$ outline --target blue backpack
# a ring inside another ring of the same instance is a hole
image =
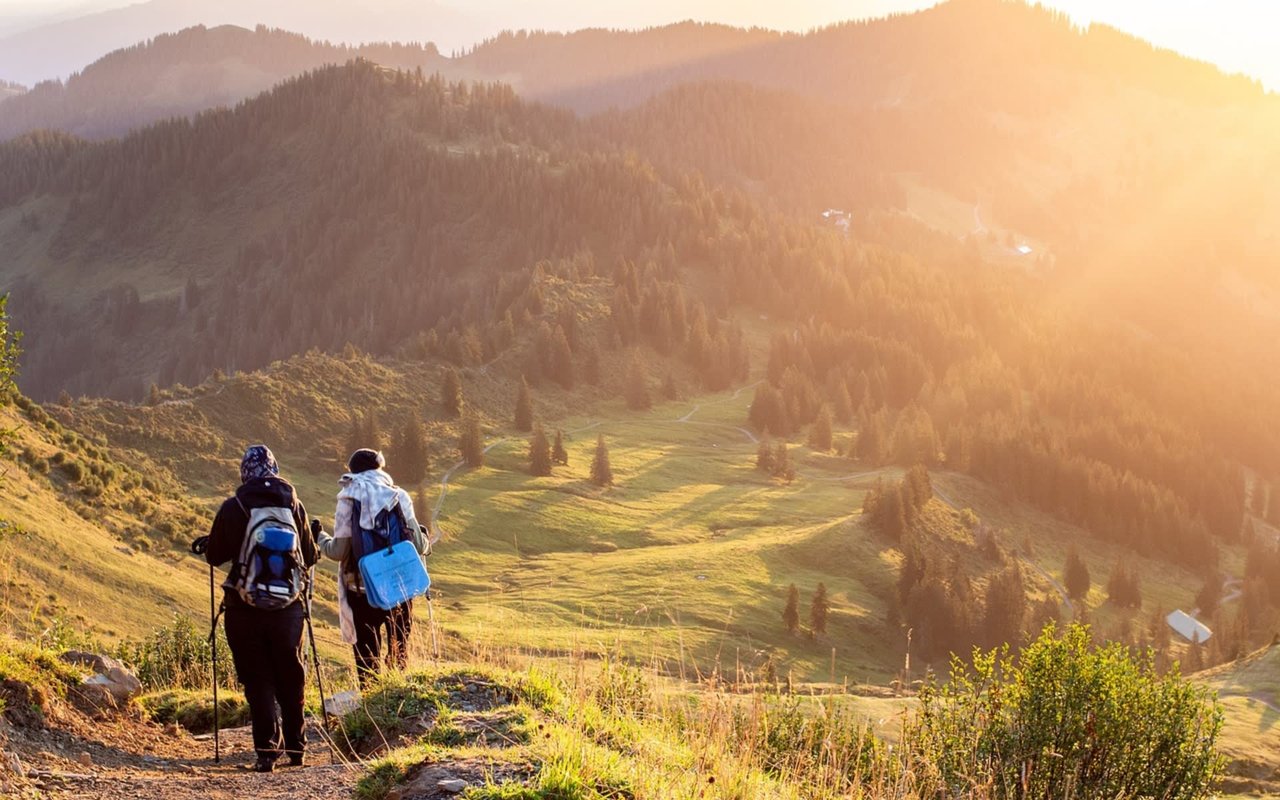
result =
[[[280,507],[262,507],[245,511],[249,518],[231,586],[247,605],[264,610],[279,610],[297,601],[304,591],[307,573],[303,566],[298,534],[291,509]]]
[[[407,523],[399,505],[380,511],[377,515],[372,529],[365,529],[361,523],[361,507],[359,502],[352,499],[352,556],[357,566],[361,584],[370,605],[385,610],[390,610],[417,596],[424,594],[429,590],[430,579],[415,545],[406,534]]]

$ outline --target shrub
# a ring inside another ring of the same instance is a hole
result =
[[[132,667],[145,688],[149,690],[184,689],[200,689],[210,686],[212,681],[212,662],[207,629],[197,625],[185,616],[175,615],[169,625],[156,629],[144,642],[126,641],[119,646],[114,655]],[[216,642],[219,666],[219,684],[229,688],[235,685],[230,651],[221,625]]]
[[[210,690],[197,691],[182,689],[170,689],[142,696],[138,701],[151,720],[160,724],[175,723],[194,734],[200,734],[213,730],[213,698]],[[218,704],[218,721],[221,728],[238,727],[250,723],[249,708],[242,695],[236,692],[219,693]]]
[[[85,475],[85,469],[82,463],[73,459],[67,459],[59,465],[61,472],[72,482],[79,482],[83,480]]]
[[[1207,691],[1174,674],[1159,677],[1150,661],[1135,661],[1121,644],[1092,647],[1088,626],[1073,625],[1059,639],[1052,625],[1015,660],[1004,650],[975,654],[971,670],[956,659],[948,685],[928,685],[920,695],[920,713],[905,732],[904,740],[916,743],[910,758],[917,774],[935,774],[943,785],[932,794],[962,794],[974,786],[988,787],[992,797],[1069,797],[1078,798],[1153,797],[1183,800],[1206,797],[1223,765],[1214,745],[1222,724],[1222,711]]]

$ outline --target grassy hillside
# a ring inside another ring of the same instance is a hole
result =
[[[592,398],[544,386],[535,391],[537,415],[552,429],[564,430],[570,463],[542,479],[527,472],[527,436],[510,427],[516,383],[501,366],[463,371],[464,395],[483,420],[489,451],[482,469],[456,469],[457,422],[437,405],[442,368],[312,355],[281,363],[267,372],[210,382],[148,407],[101,401],[50,407],[57,416],[106,436],[131,463],[163,465],[184,480],[199,508],[210,509],[234,487],[238,455],[250,442],[268,441],[313,514],[331,521],[333,497],[354,409],[378,408],[385,432],[394,433],[410,408],[425,418],[430,438],[431,476],[413,490],[420,504],[437,511],[444,539],[430,565],[439,598],[435,619],[462,648],[558,655],[607,648],[682,676],[766,668],[805,682],[887,683],[901,668],[906,641],[889,621],[902,554],[897,544],[859,523],[864,493],[880,479],[895,480],[901,469],[873,466],[792,444],[798,479],[788,484],[755,469],[756,435],[741,426],[754,391],[750,385],[724,393],[663,402],[648,412],[632,412],[605,386]],[[991,491],[978,481],[945,471],[934,474],[937,496],[925,509],[919,526],[931,549],[971,578],[977,592],[1001,565],[981,548],[976,531],[992,530],[1001,548],[1022,562],[1031,599],[1058,598],[1066,550],[1076,545],[1094,577],[1088,612],[1107,636],[1115,635],[1124,622],[1143,630],[1154,608],[1191,610],[1200,580],[1183,568],[1135,555]],[[787,635],[780,619],[786,588],[793,583],[800,589],[806,626],[810,595],[821,581],[831,594],[832,611],[826,636]],[[1122,558],[1132,565],[1143,581],[1144,612],[1121,611],[1108,604],[1103,586],[1113,565]],[[608,443],[616,484],[602,489],[587,480],[597,435]],[[1241,555],[1228,548],[1225,569],[1235,575]],[[852,434],[837,431],[837,440],[846,445]]]
[[[1223,730],[1222,751],[1229,758],[1228,777],[1224,783],[1224,790],[1242,797],[1275,796],[1280,792],[1280,698],[1280,646],[1273,644],[1267,648],[1254,653],[1237,662],[1199,673],[1196,677],[1217,692],[1225,713],[1225,725]]]
[[[17,428],[13,461],[4,461],[0,492],[0,569],[3,573],[0,607],[5,630],[31,637],[57,637],[67,632],[110,640],[141,637],[176,614],[198,615],[207,605],[207,572],[185,551],[194,531],[204,526],[203,510],[189,502],[173,477],[158,469],[140,472],[113,459],[109,449],[59,425],[34,405],[24,412],[16,408],[0,409],[0,428]]]

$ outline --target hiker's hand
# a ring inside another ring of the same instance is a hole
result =
[[[192,553],[198,555],[203,555],[207,552],[209,539],[209,536],[202,536],[193,541],[190,548]]]
[[[318,541],[320,534],[324,531],[321,522],[317,519],[312,519],[310,522],[310,530],[313,540]]]

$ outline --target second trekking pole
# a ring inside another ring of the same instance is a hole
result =
[[[209,639],[211,651],[213,699],[213,734],[215,749],[214,764],[220,763],[219,712],[218,683],[217,654],[218,649],[216,635],[218,614],[215,608],[215,568],[210,564],[210,592],[211,626]]]
[[[214,764],[220,763],[219,712],[217,656],[218,651],[216,634],[218,619],[221,611],[216,607],[215,590],[215,567],[209,564],[210,612],[211,621],[209,639],[212,670],[213,716],[213,738],[215,749]],[[203,556],[207,552],[209,536],[202,536],[193,541],[190,548],[192,553]]]
[[[305,605],[305,618],[316,677],[320,700],[324,728],[327,732],[329,726],[329,721],[320,663],[314,633],[311,616],[312,594],[314,582],[314,565],[309,571]]]

